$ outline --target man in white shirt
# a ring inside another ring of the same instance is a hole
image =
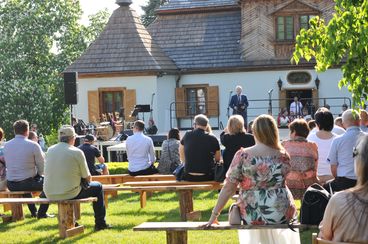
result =
[[[303,107],[302,103],[298,101],[298,97],[296,96],[295,95],[294,100],[290,105],[290,113],[292,113],[293,112],[296,117],[298,117],[302,115],[302,111]]]
[[[143,132],[145,127],[145,123],[140,120],[134,121],[133,131],[134,135],[128,137],[126,141],[126,146],[128,161],[129,161],[128,170],[129,174],[133,176],[140,175],[147,175],[154,174],[158,173],[158,171],[153,164],[156,160],[153,142],[151,138],[144,135]]]

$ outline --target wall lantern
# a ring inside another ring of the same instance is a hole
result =
[[[317,90],[319,89],[320,81],[318,77],[318,75],[315,80],[315,83]]]
[[[281,79],[281,77],[280,77],[277,82],[277,86],[278,85],[280,92],[282,87],[283,81]]]

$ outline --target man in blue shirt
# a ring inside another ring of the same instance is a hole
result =
[[[324,187],[329,191],[329,184],[333,191],[339,191],[347,189],[356,186],[356,175],[354,171],[354,163],[353,150],[357,143],[359,136],[366,134],[359,128],[360,122],[360,117],[358,113],[353,113],[353,109],[350,109],[345,111],[342,115],[342,122],[347,131],[341,136],[337,137],[333,140],[327,160],[327,161],[331,166],[331,171],[335,179],[327,183]]]
[[[126,148],[128,160],[129,161],[128,170],[129,174],[133,176],[140,175],[149,175],[158,173],[158,171],[153,164],[156,161],[154,147],[152,139],[143,134],[144,128],[145,128],[145,124],[142,120],[138,120],[134,122],[133,131],[134,135],[128,137],[126,141]]]

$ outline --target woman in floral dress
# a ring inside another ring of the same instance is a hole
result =
[[[241,149],[236,153],[228,171],[224,186],[220,193],[217,203],[213,210],[209,222],[203,226],[208,227],[217,222],[217,218],[230,197],[233,196],[239,185],[239,197],[237,201],[242,218],[247,224],[252,225],[281,224],[286,224],[295,216],[296,210],[293,198],[285,183],[286,175],[290,172],[289,156],[279,142],[279,135],[276,122],[270,115],[260,115],[254,122],[253,127],[253,131],[257,145],[245,149]]]

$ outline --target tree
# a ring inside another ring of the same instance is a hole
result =
[[[368,73],[368,61],[367,57],[368,49],[368,0],[335,0],[335,13],[330,21],[326,24],[324,20],[317,17],[311,20],[311,28],[307,30],[302,30],[296,40],[295,51],[293,55],[293,59],[297,64],[302,57],[308,61],[315,57],[316,63],[315,67],[318,72],[322,72],[336,65],[341,65],[343,77],[339,82],[339,87],[346,86],[351,93],[353,100],[353,107],[364,106],[364,100],[367,100],[368,85],[367,81]]]
[[[146,27],[152,23],[156,18],[156,14],[155,11],[162,5],[168,1],[166,0],[149,0],[148,4],[147,5],[142,7],[145,13],[141,18],[143,25]]]
[[[91,26],[85,27],[78,23],[82,13],[78,0],[69,1],[57,0],[8,0],[0,4],[0,102],[2,109],[0,116],[0,126],[5,130],[7,138],[12,137],[12,123],[18,119],[25,119],[32,123],[37,123],[42,133],[49,134],[52,129],[57,129],[61,123],[66,123],[68,109],[64,102],[62,71],[83,53],[86,48],[101,31],[107,21],[106,14],[99,13],[98,17],[91,17]]]

